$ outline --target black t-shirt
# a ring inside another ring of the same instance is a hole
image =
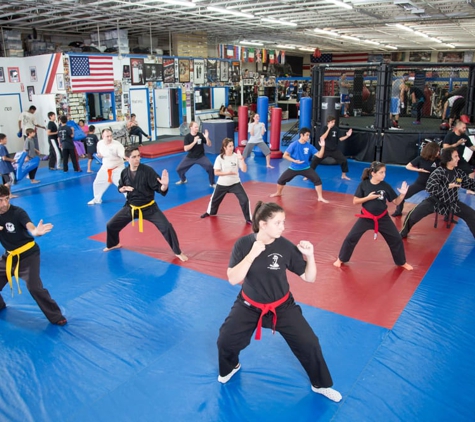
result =
[[[338,145],[340,135],[339,134],[340,130],[337,126],[333,126],[335,127],[331,128],[326,138],[325,143],[325,150],[328,151],[333,151],[338,150],[339,146]],[[322,134],[326,133],[327,129],[328,131],[328,126],[325,126],[322,132]]]
[[[306,262],[297,247],[284,237],[281,237],[274,240],[274,242],[266,246],[264,251],[255,259],[248,272],[243,283],[242,288],[245,294],[253,300],[260,303],[268,303],[277,301],[286,295],[289,290],[289,286],[286,273],[286,269],[300,276],[305,273]],[[235,243],[229,263],[229,268],[232,268],[242,261],[251,249],[256,237],[254,233],[241,238]]]
[[[58,128],[55,122],[53,121],[49,121],[47,126],[47,130],[49,130],[53,133],[56,133],[52,135],[48,135],[48,140],[55,139],[57,139],[58,135],[56,132],[58,131]]]
[[[197,135],[194,136],[190,133],[185,136],[184,141],[184,146],[189,145],[193,143],[194,142],[194,138],[195,136],[199,136],[201,140],[201,144],[196,143],[188,152],[187,157],[190,158],[197,159],[203,157],[205,154],[204,146],[206,143],[206,139],[202,133],[198,132]]]
[[[62,148],[65,149],[74,149],[73,135],[72,128],[66,125],[61,125],[58,130],[58,139],[60,140]]]
[[[88,134],[85,139],[85,143],[86,147],[96,147],[98,140],[97,136],[94,134]]]
[[[427,160],[419,156],[410,162],[412,165],[417,168],[429,171],[430,173],[420,172],[419,171],[416,183],[425,185],[429,177],[431,172],[435,170],[440,164],[440,160],[438,158],[434,161]]]
[[[425,100],[425,98],[424,94],[422,90],[416,87],[411,87],[410,90],[410,94],[412,94],[414,93],[417,100]]]
[[[465,161],[463,157],[465,146],[468,147],[474,146],[470,139],[465,133],[458,136],[455,132],[451,131],[445,136],[443,143],[446,144],[453,145],[458,142],[461,138],[465,139],[465,144],[460,145],[456,147],[460,160],[460,161],[464,162]]]
[[[22,208],[12,205],[11,205],[6,213],[0,215],[0,224],[3,228],[0,232],[0,242],[6,251],[12,251],[34,240],[34,238],[28,231],[26,227],[31,220],[26,212]],[[36,243],[35,246],[31,249],[22,253],[20,257],[25,257],[39,251],[39,247]]]
[[[374,215],[379,215],[387,209],[387,205],[386,201],[391,202],[398,197],[398,195],[389,184],[383,181],[375,185],[371,183],[369,179],[361,181],[356,191],[354,196],[361,198],[367,197],[370,193],[375,192],[380,194],[379,198],[365,202],[361,206]]]

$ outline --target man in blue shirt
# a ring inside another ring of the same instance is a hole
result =
[[[291,162],[289,168],[282,173],[277,182],[277,191],[269,196],[273,197],[282,196],[282,192],[285,185],[295,177],[301,175],[307,178],[314,183],[319,202],[328,203],[328,201],[323,198],[322,187],[322,181],[316,172],[311,168],[309,163],[312,156],[314,155],[320,158],[323,157],[325,149],[325,139],[320,138],[319,146],[321,147],[319,151],[312,145],[308,142],[310,138],[310,129],[303,126],[299,132],[300,136],[299,140],[295,141],[288,147],[283,156],[283,158]]]

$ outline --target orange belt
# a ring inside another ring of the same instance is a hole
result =
[[[358,214],[354,216],[361,218],[373,219],[375,225],[374,232],[374,241],[375,239],[376,241],[379,230],[379,225],[378,220],[388,213],[387,209],[382,213],[380,215],[376,216],[372,214],[364,208],[362,208],[362,214]]]
[[[34,247],[35,243],[33,240],[20,247],[12,251],[7,251],[8,255],[6,259],[6,274],[8,282],[11,288],[12,294],[13,297],[13,293],[12,271],[13,263],[13,257],[18,256],[17,264],[16,264],[14,272],[14,276],[16,280],[17,285],[19,294],[22,294],[19,282],[19,272],[20,254],[29,250]]]
[[[264,304],[256,302],[251,299],[245,294],[243,290],[241,292],[242,296],[246,302],[262,311],[257,325],[255,339],[260,341],[261,337],[262,323],[263,316],[269,312],[273,313],[272,329],[274,335],[277,321],[276,308],[284,303],[290,296],[290,291],[282,298],[277,301],[269,303]]]
[[[111,169],[107,169],[108,179],[108,183],[113,183],[112,176],[113,171],[117,168],[119,167],[117,166]]]

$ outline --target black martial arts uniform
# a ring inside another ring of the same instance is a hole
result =
[[[281,334],[307,373],[313,386],[318,387],[331,387],[333,382],[322,353],[318,338],[302,314],[300,306],[296,305],[290,292],[286,274],[286,269],[296,274],[301,275],[305,273],[306,263],[300,251],[287,239],[280,237],[270,244],[266,245],[265,249],[253,262],[245,278],[240,292],[229,314],[221,328],[217,343],[219,355],[219,372],[221,376],[225,376],[232,372],[239,362],[239,352],[250,344],[251,337],[257,326],[256,339],[260,339],[260,327],[261,309],[252,305],[249,301],[256,302],[261,305],[284,300],[275,310],[277,319],[274,327],[273,312],[266,312],[262,317],[262,326],[266,328],[273,328]],[[256,238],[255,233],[241,238],[235,244],[228,267],[232,268],[241,262],[250,251]]]
[[[338,256],[341,262],[348,262],[357,244],[364,233],[369,230],[374,229],[376,238],[376,233],[380,232],[389,246],[395,264],[399,266],[404,265],[406,262],[404,247],[401,237],[394,223],[387,212],[387,201],[392,202],[399,196],[389,184],[383,181],[375,185],[371,183],[369,178],[361,182],[356,191],[354,196],[360,198],[367,197],[371,192],[376,192],[381,195],[376,199],[362,203],[362,215],[367,215],[367,218],[360,217],[356,222],[345,239]],[[381,216],[377,221],[368,217],[372,216],[376,217]]]
[[[31,221],[28,214],[21,208],[10,204],[8,211],[0,215],[0,226],[4,228],[0,232],[0,242],[6,250],[0,261],[0,292],[8,282],[7,273],[7,260],[11,259],[12,266],[10,273],[12,275],[17,265],[19,265],[19,277],[25,281],[28,290],[46,317],[51,323],[56,324],[61,321],[65,320],[58,305],[51,297],[48,291],[43,286],[40,276],[40,250],[33,237],[28,231],[27,226]],[[0,296],[0,310],[6,306],[1,294]],[[20,252],[18,249],[22,247],[27,250]]]
[[[139,228],[141,224],[140,214],[142,213],[144,219],[149,221],[156,226],[172,249],[176,255],[182,254],[179,245],[176,233],[173,227],[154,201],[155,192],[159,193],[165,197],[169,190],[161,191],[161,184],[157,179],[158,175],[152,168],[140,163],[136,172],[132,172],[129,167],[125,168],[121,173],[118,188],[125,186],[130,186],[134,188],[132,192],[127,192],[127,199],[123,208],[113,216],[111,220],[107,223],[107,248],[111,248],[119,244],[119,232],[129,223],[139,217]],[[132,207],[143,207],[140,209],[134,209],[132,214]]]
[[[430,175],[427,183],[426,188],[430,196],[415,207],[406,217],[403,228],[401,232],[401,237],[406,237],[414,225],[424,217],[435,212],[450,218],[450,214],[455,215],[459,217],[466,222],[472,234],[475,238],[475,210],[464,203],[459,201],[458,188],[449,188],[449,183],[456,183],[466,189],[475,190],[475,181],[467,176],[463,170],[456,168],[449,170],[440,166]]]

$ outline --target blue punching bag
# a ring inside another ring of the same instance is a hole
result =
[[[312,98],[308,97],[303,97],[300,101],[300,110],[299,129],[302,129],[304,127],[311,129],[312,127],[311,118],[312,120]]]
[[[269,102],[269,98],[265,96],[259,96],[257,100],[257,114],[259,114],[260,122],[264,124],[266,131],[263,136],[263,141],[268,144],[267,140],[268,138],[268,114]],[[255,147],[254,150],[255,155],[263,156],[262,152],[259,147]]]

